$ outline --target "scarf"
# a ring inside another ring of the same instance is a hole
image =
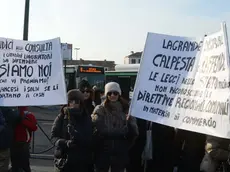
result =
[[[114,102],[110,102],[110,104],[111,110],[110,110],[106,108],[105,109],[105,124],[108,128],[110,130],[118,129],[123,128],[126,124],[126,115],[123,111],[123,109],[122,104],[118,101]]]

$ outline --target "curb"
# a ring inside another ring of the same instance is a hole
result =
[[[52,167],[47,167],[35,166],[31,166],[31,172],[50,172],[54,170],[54,167],[50,166]]]
[[[49,160],[53,160],[54,158],[54,156],[53,155],[43,154],[31,154],[31,159],[36,159]]]

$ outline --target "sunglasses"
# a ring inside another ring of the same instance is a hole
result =
[[[107,95],[110,96],[113,94],[115,96],[119,95],[119,93],[117,92],[108,92]]]
[[[90,90],[83,90],[80,92],[85,93],[90,93]]]

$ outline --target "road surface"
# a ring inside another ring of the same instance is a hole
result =
[[[53,172],[54,170],[53,161],[51,160],[43,160],[31,159],[31,166],[32,172]]]

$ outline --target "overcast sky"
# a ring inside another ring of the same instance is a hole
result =
[[[76,47],[80,48],[77,58],[90,59],[113,60],[117,63],[123,63],[123,57],[127,55],[132,51],[141,51],[143,50],[147,32],[153,32],[183,36],[201,36],[208,33],[217,31],[220,27],[220,21],[226,21],[230,28],[230,0],[136,0],[31,0],[30,17],[29,40],[43,40],[56,37],[60,37],[62,42],[72,43]],[[18,39],[22,39],[23,31],[24,7],[24,0],[0,0],[0,11],[1,15],[0,20],[0,37],[5,37]],[[73,54],[75,59],[75,50]]]

